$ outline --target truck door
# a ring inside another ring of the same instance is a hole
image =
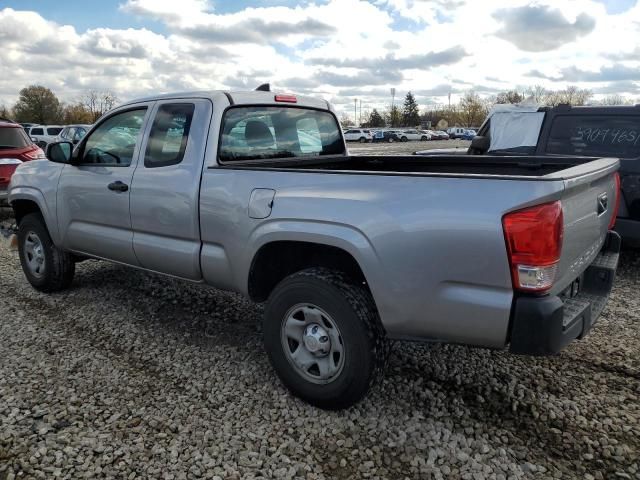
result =
[[[60,230],[63,234],[63,248],[133,265],[138,265],[133,248],[129,202],[131,182],[136,165],[146,116],[152,104],[141,104],[120,109],[103,120],[83,141],[74,152],[73,165],[65,165],[58,184],[57,209]]]
[[[142,146],[141,159],[133,177],[133,186],[131,194],[131,215],[133,231],[133,245],[136,256],[144,268],[193,280],[201,279],[200,258],[199,191],[205,151],[212,112],[212,103],[205,99],[185,99],[181,100],[167,100],[157,103],[152,113],[150,131]]]

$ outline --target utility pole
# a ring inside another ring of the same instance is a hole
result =
[[[358,100],[356,97],[354,100],[354,126],[359,126],[357,122],[357,104]]]
[[[359,125],[362,125],[362,101],[360,98],[359,103]]]
[[[396,91],[395,87],[392,87],[391,90],[392,101],[391,106],[390,119],[391,125],[393,128],[394,118],[394,107],[395,95]]]

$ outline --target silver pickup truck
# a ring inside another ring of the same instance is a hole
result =
[[[620,238],[611,231],[619,198],[618,159],[566,157],[422,157],[349,156],[333,108],[324,100],[258,91],[173,94],[131,101],[104,115],[77,145],[61,141],[48,146],[48,159],[25,163],[15,171],[8,191],[17,221],[20,260],[27,280],[37,289],[47,293],[70,287],[76,262],[93,257],[238,292],[257,302],[266,302],[263,329],[265,348],[280,379],[295,395],[329,410],[348,407],[363,397],[385,365],[391,340],[450,342],[493,348],[508,348],[516,354],[551,355],[588,332],[605,305],[617,267]]]

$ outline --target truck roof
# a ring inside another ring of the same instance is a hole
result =
[[[194,91],[170,93],[151,96],[130,100],[121,105],[127,105],[145,102],[172,99],[206,98],[211,100],[214,104],[225,98],[234,105],[250,105],[259,104],[300,106],[323,109],[324,110],[333,110],[330,104],[325,100],[313,97],[307,96],[294,95],[296,99],[296,103],[280,102],[276,101],[275,97],[279,95],[293,95],[289,93],[280,93],[269,91],[235,91],[213,90],[209,91]]]

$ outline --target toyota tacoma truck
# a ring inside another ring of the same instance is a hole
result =
[[[26,279],[41,292],[59,291],[71,286],[76,262],[92,257],[241,293],[256,302],[265,302],[263,332],[265,349],[277,374],[292,393],[321,408],[334,409],[349,407],[364,396],[385,365],[391,341],[449,342],[489,348],[507,348],[515,354],[552,355],[591,330],[609,295],[618,261],[620,238],[612,229],[619,199],[618,159],[566,157],[484,157],[350,156],[335,114],[326,100],[268,92],[213,92],[157,96],[129,102],[103,116],[77,145],[62,141],[48,145],[48,158],[19,165],[9,187],[9,200],[18,223],[19,256]]]

